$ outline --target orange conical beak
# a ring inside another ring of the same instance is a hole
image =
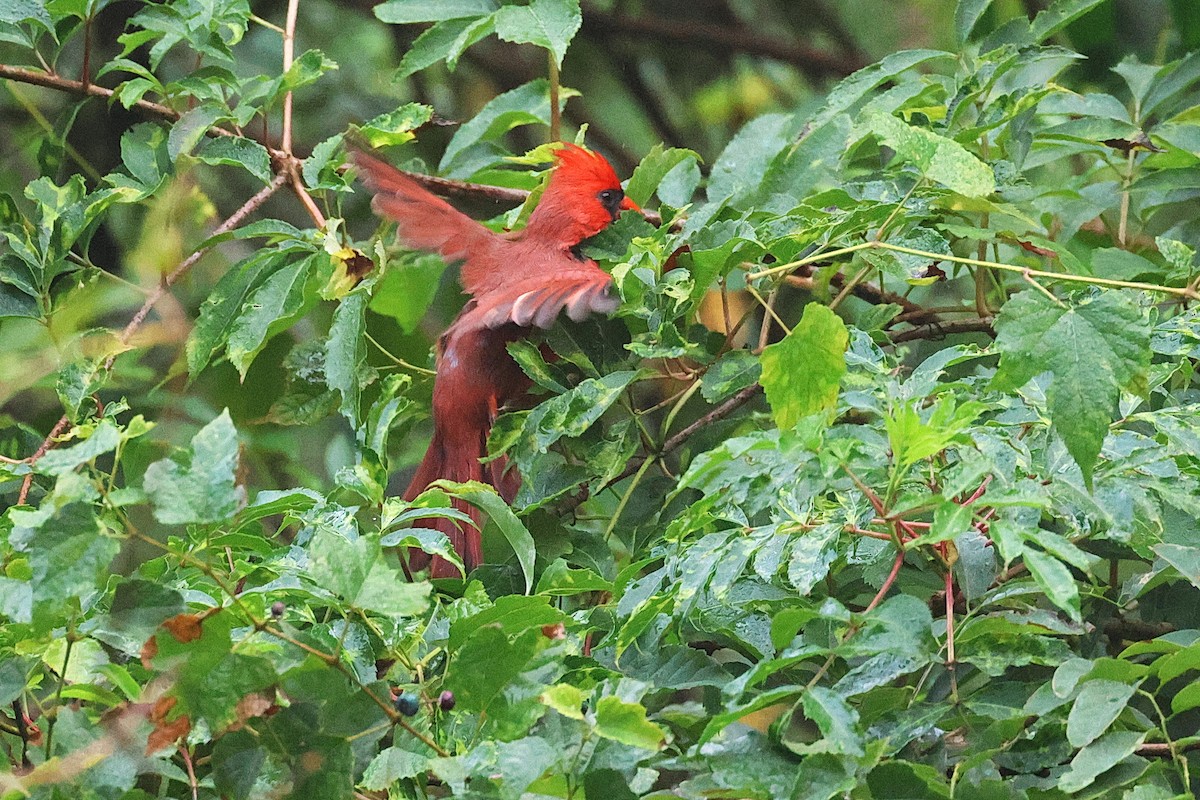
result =
[[[627,196],[621,201],[619,208],[622,210],[632,210],[641,213],[642,209],[633,201]]]

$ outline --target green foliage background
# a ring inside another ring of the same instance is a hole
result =
[[[0,0],[0,500],[0,797],[22,797],[1066,798],[1153,800],[1194,796],[1200,746],[1200,313],[1200,19],[1191,0],[1132,5],[1117,1],[701,2],[684,15],[672,2],[392,0],[379,4]],[[440,261],[400,250],[342,164],[348,126],[405,169],[442,176],[455,201],[499,228],[520,224],[538,167],[556,96],[564,132],[608,153],[655,223],[629,213],[586,247],[613,274],[624,303],[613,318],[559,327],[511,351],[538,387],[535,400],[499,419],[491,445],[518,463],[526,481],[512,509],[485,486],[446,484],[407,504],[395,498],[428,440],[431,345],[463,300]],[[446,538],[411,521],[454,512],[451,495],[485,510],[488,564],[460,581],[407,580],[404,547],[446,553]]]

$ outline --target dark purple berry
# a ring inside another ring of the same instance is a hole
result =
[[[441,693],[439,697],[439,708],[443,711],[450,711],[455,707],[456,701],[453,692],[446,690]]]
[[[273,618],[278,619],[282,617],[286,609],[285,604],[281,601],[276,601],[271,605],[270,612]]]
[[[410,692],[403,692],[395,699],[395,706],[396,710],[405,716],[413,716],[418,713],[420,705],[418,696]]]

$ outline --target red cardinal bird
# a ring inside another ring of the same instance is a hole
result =
[[[360,151],[351,153],[362,180],[374,193],[373,210],[397,222],[399,238],[406,247],[438,253],[449,263],[461,262],[460,281],[471,298],[440,340],[433,394],[434,437],[403,498],[411,501],[435,480],[480,481],[491,484],[508,503],[513,500],[521,479],[504,457],[482,465],[491,427],[502,406],[527,392],[530,382],[507,352],[507,344],[528,334],[530,327],[549,328],[562,311],[577,322],[592,313],[612,313],[619,301],[610,293],[611,277],[577,250],[579,243],[606,228],[624,209],[640,210],[624,193],[613,169],[603,157],[570,143],[557,150],[557,166],[525,229],[504,236],[488,230],[389,165]],[[469,571],[482,562],[480,533],[472,527],[464,530],[451,520],[431,518],[415,524],[445,532]],[[443,559],[434,557],[429,569],[432,577],[455,577],[458,571]],[[430,561],[422,551],[410,553],[410,566],[422,570]],[[482,519],[477,509],[455,501],[478,524]]]

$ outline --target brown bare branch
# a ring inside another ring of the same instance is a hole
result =
[[[404,174],[436,194],[450,198],[478,198],[516,205],[525,201],[530,193],[524,190],[478,184],[420,173],[404,172]],[[85,85],[81,82],[21,67],[0,64],[0,77],[19,82],[51,88],[73,94],[108,99],[114,94],[113,90],[93,84]],[[294,171],[298,175],[303,159],[276,147],[262,136],[247,132],[242,135],[260,143],[267,149],[276,171]],[[169,107],[146,100],[139,100],[131,107],[149,117],[169,122],[177,121],[181,115]],[[318,227],[324,224],[324,219],[309,197],[300,196],[301,200]],[[215,125],[206,132],[212,137],[239,136],[236,132]],[[653,211],[644,211],[643,216],[653,225],[662,225],[661,215]]]
[[[761,32],[693,21],[683,15],[676,19],[668,19],[645,16],[635,17],[610,13],[590,6],[583,22],[584,28],[602,34],[619,34],[636,38],[653,38],[682,44],[706,46],[720,51],[756,55],[791,63],[808,73],[821,76],[842,77],[850,74],[867,65],[857,57],[838,54],[803,45],[796,41],[764,36]]]
[[[875,305],[891,303],[898,305],[903,309],[903,313],[916,318],[934,317],[933,313],[901,295],[883,289],[871,283],[860,282],[853,285],[851,292],[857,297]],[[812,273],[820,264],[811,264],[801,268],[802,272],[787,276],[786,281],[796,288],[812,291],[815,285]],[[838,272],[831,280],[831,285],[840,289],[846,285],[845,276]]]
[[[741,390],[727,399],[721,404],[677,433],[666,441],[659,452],[647,458],[658,458],[676,450],[698,431],[728,416],[743,406],[762,391],[762,386],[756,383]],[[604,485],[601,489],[614,485],[638,472],[647,459],[645,458],[632,459],[623,471]],[[564,511],[572,511],[588,498],[580,495],[567,500],[562,506]]]
[[[918,326],[911,329],[891,334],[891,340],[895,344],[916,340],[939,339],[953,334],[971,332],[983,332],[994,338],[993,318],[988,317],[949,321],[933,321],[922,323]]]

